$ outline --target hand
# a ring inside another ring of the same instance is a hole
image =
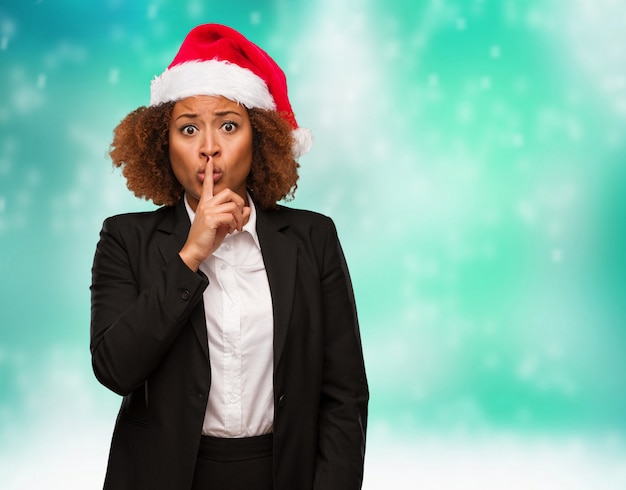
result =
[[[224,189],[214,196],[213,191],[214,187],[213,178],[213,164],[210,158],[206,164],[204,178],[201,195],[195,213],[195,219],[191,226],[186,243],[178,254],[190,269],[197,271],[201,262],[209,256],[220,246],[226,235],[236,230],[240,231],[247,222],[250,216],[250,207],[245,205],[245,200],[231,189]]]

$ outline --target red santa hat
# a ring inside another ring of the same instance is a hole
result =
[[[310,130],[298,127],[288,96],[286,78],[283,71],[269,55],[238,32],[226,26],[215,24],[205,24],[192,29],[186,37],[173,61],[165,71],[151,81],[151,91],[150,106],[198,95],[216,95],[223,96],[248,108],[258,108],[277,111],[292,127],[294,140],[293,152],[296,158],[309,151],[312,144],[312,136]]]

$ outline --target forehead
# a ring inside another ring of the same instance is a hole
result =
[[[174,114],[190,113],[199,114],[209,113],[234,112],[242,115],[247,112],[244,106],[222,96],[213,96],[202,95],[198,96],[187,97],[176,102],[173,111]]]

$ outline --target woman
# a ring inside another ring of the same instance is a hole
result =
[[[128,115],[115,130],[111,151],[113,164],[122,168],[130,191],[163,206],[153,212],[115,216],[104,221],[92,269],[91,348],[93,368],[98,381],[123,397],[112,440],[104,488],[115,489],[277,489],[361,489],[366,428],[368,393],[352,287],[333,221],[319,214],[278,206],[277,201],[291,198],[297,186],[297,156],[311,147],[307,131],[298,127],[289,102],[284,73],[266,53],[229,27],[208,23],[190,31],[170,67],[151,83],[151,104]]]

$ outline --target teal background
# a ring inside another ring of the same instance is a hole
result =
[[[111,214],[154,207],[133,197],[105,155],[115,126],[128,112],[149,101],[149,81],[169,64],[186,32],[200,22],[231,24],[269,52],[287,72],[292,103],[300,124],[314,130],[313,152],[301,158],[301,178],[293,205],[326,213],[336,221],[353,277],[371,390],[371,412],[364,488],[464,489],[469,488],[626,489],[626,263],[622,255],[626,243],[626,9],[620,1],[549,0],[311,1],[279,0],[266,2],[11,0],[0,4],[0,479],[2,489],[101,488],[111,431],[120,399],[94,381],[89,358],[89,288],[91,262],[102,220]]]

